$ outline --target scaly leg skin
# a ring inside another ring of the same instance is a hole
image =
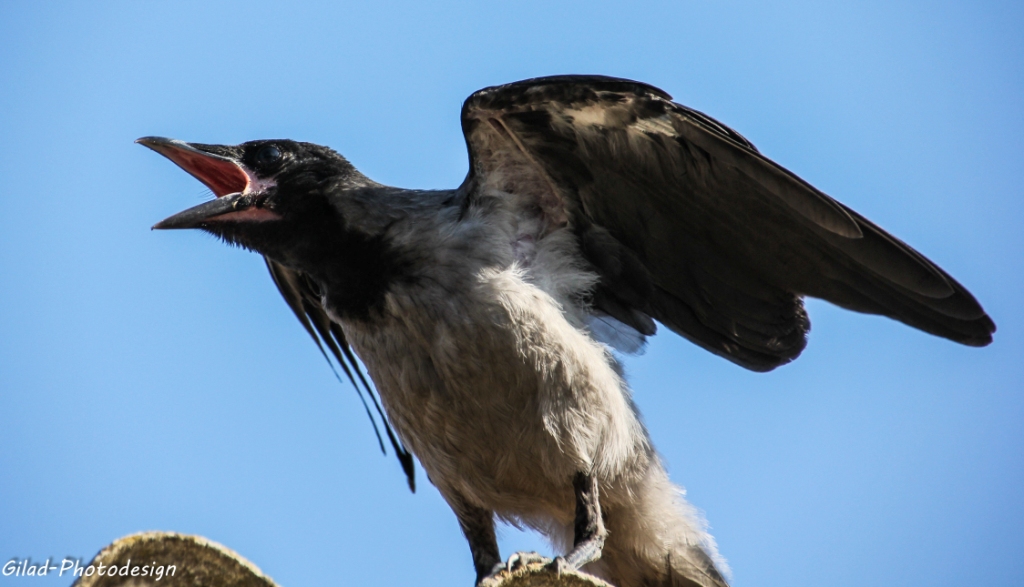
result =
[[[499,567],[503,568],[496,539],[493,516],[491,511],[470,504],[460,498],[452,505],[462,530],[469,544],[476,573],[476,584],[478,585],[495,570]]]
[[[604,524],[599,501],[598,482],[595,476],[583,473],[577,473],[573,480],[576,502],[576,508],[574,528],[574,548],[564,556],[556,557],[547,567],[558,573],[568,570],[577,570],[584,565],[600,558],[607,533]]]

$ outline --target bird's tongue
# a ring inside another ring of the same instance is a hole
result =
[[[244,191],[251,180],[243,169],[233,162],[228,160],[206,156],[200,152],[176,148],[161,150],[164,155],[210,188],[218,198],[225,195]]]

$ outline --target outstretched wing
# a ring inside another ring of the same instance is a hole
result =
[[[988,344],[996,326],[969,292],[954,279],[912,248],[760,154],[747,139],[706,115],[673,102],[668,94],[652,86],[621,79],[592,76],[561,76],[535,79],[484,89],[466,99],[461,119],[471,159],[466,188],[470,194],[502,193],[529,198],[540,211],[547,230],[568,225],[578,237],[581,251],[600,276],[592,307],[646,334],[654,334],[652,318],[706,349],[752,370],[767,371],[792,360],[804,349],[809,323],[800,296],[818,297],[855,311],[885,315],[927,332],[975,347]]]
[[[340,327],[331,320],[321,304],[319,296],[315,292],[313,283],[303,274],[264,257],[269,271],[283,298],[333,369],[332,357],[341,368],[357,392],[371,422],[382,452],[386,451],[376,420],[363,392],[369,397],[406,476],[411,491],[415,492],[415,474],[412,456],[398,441],[376,398],[373,390],[364,377]],[[331,354],[330,358],[325,350],[325,345]],[[362,386],[361,390],[356,378]]]

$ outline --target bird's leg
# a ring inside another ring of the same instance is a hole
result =
[[[493,516],[493,512],[468,503],[463,499],[459,498],[453,501],[452,506],[457,516],[461,529],[469,544],[476,573],[476,583],[479,584],[486,577],[490,575],[501,562],[495,531]]]
[[[577,473],[573,480],[576,504],[574,531],[574,548],[566,555],[557,557],[550,565],[553,569],[560,572],[568,569],[577,570],[584,565],[600,558],[607,533],[604,524],[599,501],[598,482],[594,475]]]

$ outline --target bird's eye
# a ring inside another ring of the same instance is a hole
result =
[[[264,167],[270,167],[279,162],[282,156],[280,149],[273,145],[267,145],[258,151],[255,158],[257,165]]]

